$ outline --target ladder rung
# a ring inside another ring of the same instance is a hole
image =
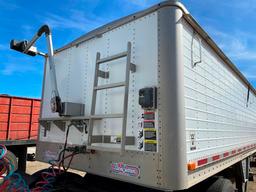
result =
[[[92,115],[91,117],[92,119],[96,119],[111,118],[123,118],[123,114],[104,114],[100,115]]]
[[[100,59],[97,61],[98,64],[107,62],[118,59],[124,57],[128,56],[127,55],[127,52],[123,52],[115,55]]]
[[[112,88],[121,87],[126,85],[126,82],[121,82],[117,83],[114,83],[110,84],[102,85],[95,87],[94,86],[94,90],[99,90]]]

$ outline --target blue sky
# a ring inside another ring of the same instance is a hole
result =
[[[41,94],[43,71],[43,60],[40,56],[35,57],[31,57],[9,50],[9,41],[14,38],[17,39],[30,39],[41,25],[47,23],[53,28],[53,39],[54,47],[58,48],[91,30],[104,24],[119,18],[143,9],[160,2],[159,0],[65,0],[59,1],[43,0],[31,1],[0,0],[0,21],[1,25],[0,30],[0,94],[2,93],[19,96],[35,97],[39,98]],[[256,87],[256,19],[255,15],[256,7],[256,0],[231,0],[227,1],[211,0],[184,0],[182,1],[190,12],[202,26],[224,51],[249,80]],[[43,37],[37,44],[41,50],[45,50],[45,40]]]

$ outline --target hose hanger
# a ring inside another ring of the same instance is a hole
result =
[[[197,64],[202,63],[202,43],[201,39],[198,34],[194,31],[193,32],[191,44],[191,61],[192,67],[195,67]],[[194,61],[194,43],[195,39],[197,39],[199,44],[199,59],[198,61]]]

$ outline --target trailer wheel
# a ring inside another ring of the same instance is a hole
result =
[[[235,190],[234,186],[233,186],[231,181],[228,179],[223,178],[219,178],[208,188],[207,192],[235,192]]]

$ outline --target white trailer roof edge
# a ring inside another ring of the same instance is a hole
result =
[[[158,10],[164,7],[174,6],[180,8],[185,15],[189,14],[188,10],[185,7],[182,3],[178,2],[175,0],[168,0],[153,6],[147,9],[127,16],[114,21],[104,25],[90,32],[89,32],[60,48],[55,50],[55,52],[59,52],[74,46],[79,46],[79,44],[83,43],[83,42],[93,38],[99,38],[104,33],[114,29],[132,21],[142,17]]]
[[[205,41],[216,53],[233,71],[241,80],[248,88],[249,90],[253,92],[256,97],[256,91],[254,87],[252,85],[247,79],[239,70],[235,65],[226,55],[221,49],[212,39],[207,33],[198,23],[189,12],[183,4],[177,1],[173,0],[168,0],[153,6],[145,10],[138,12],[117,20],[109,23],[90,32],[80,37],[68,44],[60,48],[55,50],[55,53],[57,53],[74,46],[78,46],[83,42],[93,38],[97,38],[101,37],[102,34],[106,32],[116,28],[129,22],[135,20],[148,14],[158,10],[164,7],[173,6],[180,8],[182,10],[184,19],[189,23],[192,27]]]

